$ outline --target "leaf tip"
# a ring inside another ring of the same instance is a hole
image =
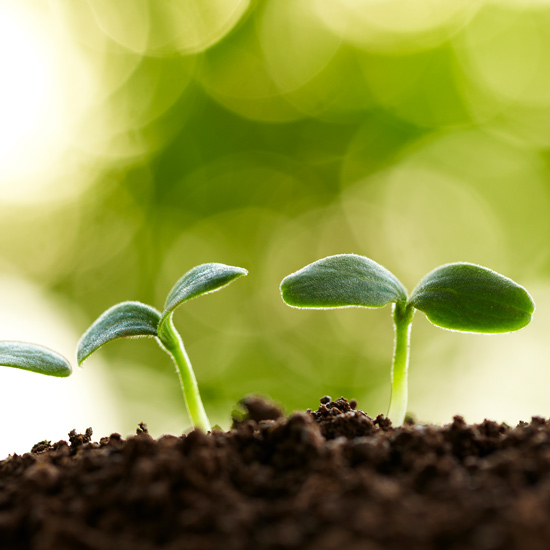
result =
[[[162,315],[161,324],[163,324],[170,313],[183,303],[199,296],[217,291],[229,284],[239,277],[248,275],[248,271],[244,268],[218,263],[205,263],[194,267],[183,275],[176,283],[168,294]]]

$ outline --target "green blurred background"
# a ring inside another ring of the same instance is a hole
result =
[[[223,290],[180,307],[174,319],[191,357],[211,420],[227,428],[234,404],[247,393],[266,394],[289,410],[315,408],[323,395],[354,397],[369,415],[387,411],[393,333],[390,308],[378,310],[297,311],[284,306],[277,287],[284,276],[325,255],[352,252],[369,256],[394,272],[410,291],[424,274],[442,263],[467,260],[493,268],[529,288],[538,306],[532,325],[515,334],[494,336],[456,334],[438,329],[418,313],[413,327],[410,378],[410,409],[420,421],[447,422],[458,412],[473,422],[488,417],[513,423],[535,414],[550,415],[549,328],[550,277],[549,230],[550,196],[550,3],[545,1],[351,0],[86,0],[5,0],[0,5],[0,301],[0,326],[8,338],[30,339],[64,352],[73,360],[78,337],[104,309],[123,300],[140,300],[161,309],[169,288],[187,269],[210,260],[248,268],[250,275]],[[1,373],[3,414],[14,408],[46,437],[61,420],[62,432],[73,427],[130,433],[142,419],[155,435],[189,428],[171,359],[150,339],[112,342],[67,380],[49,382],[28,373]]]

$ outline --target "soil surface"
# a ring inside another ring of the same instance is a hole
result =
[[[69,433],[69,442],[40,442],[28,454],[11,456],[0,462],[0,548],[28,550],[253,550],[274,549],[327,550],[548,550],[550,546],[550,422],[539,417],[514,428],[490,421],[468,426],[460,416],[444,427],[409,424],[395,429],[383,415],[372,419],[343,398],[333,401],[324,397],[318,410],[284,416],[278,408],[257,398],[245,399],[246,414],[227,432],[205,434],[197,430],[181,437],[167,436],[154,440],[141,423],[136,435],[125,440],[117,433],[93,443],[91,428],[84,434]]]

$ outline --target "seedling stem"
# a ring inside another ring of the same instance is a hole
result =
[[[408,400],[408,371],[411,327],[414,310],[410,305],[405,305],[401,302],[395,302],[393,311],[395,336],[394,345],[394,353],[391,374],[391,395],[389,408],[387,416],[391,419],[396,419],[401,420],[405,417]]]
[[[175,364],[187,409],[194,426],[201,428],[205,432],[211,429],[211,425],[206,414],[200,395],[197,381],[182,340],[175,328],[172,319],[172,314],[162,325],[159,330],[159,339],[162,345],[172,358]]]

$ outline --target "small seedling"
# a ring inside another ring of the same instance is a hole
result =
[[[12,341],[0,341],[0,366],[6,366],[57,377],[67,377],[73,372],[70,363],[61,355],[43,346],[24,342]]]
[[[112,307],[103,313],[84,334],[78,343],[77,358],[79,366],[95,351],[108,342],[118,338],[148,336],[155,337],[163,349],[170,354],[175,363],[189,415],[194,425],[207,432],[211,427],[201,400],[197,382],[189,359],[180,336],[173,325],[173,313],[180,304],[204,294],[218,290],[239,277],[248,273],[245,269],[217,263],[206,263],[193,268],[180,278],[169,293],[162,314],[151,306],[135,301],[123,302]]]
[[[451,330],[478,333],[500,333],[518,330],[529,323],[535,308],[532,298],[525,289],[510,279],[484,267],[469,263],[452,263],[437,268],[424,277],[409,296],[405,288],[393,274],[369,258],[353,254],[341,254],[327,257],[317,261],[284,278],[281,284],[281,293],[284,301],[291,306],[301,308],[335,308],[359,306],[377,309],[393,302],[393,315],[395,334],[393,363],[391,374],[391,396],[388,416],[396,426],[404,422],[408,397],[408,365],[411,322],[416,309],[423,311],[434,325]]]

